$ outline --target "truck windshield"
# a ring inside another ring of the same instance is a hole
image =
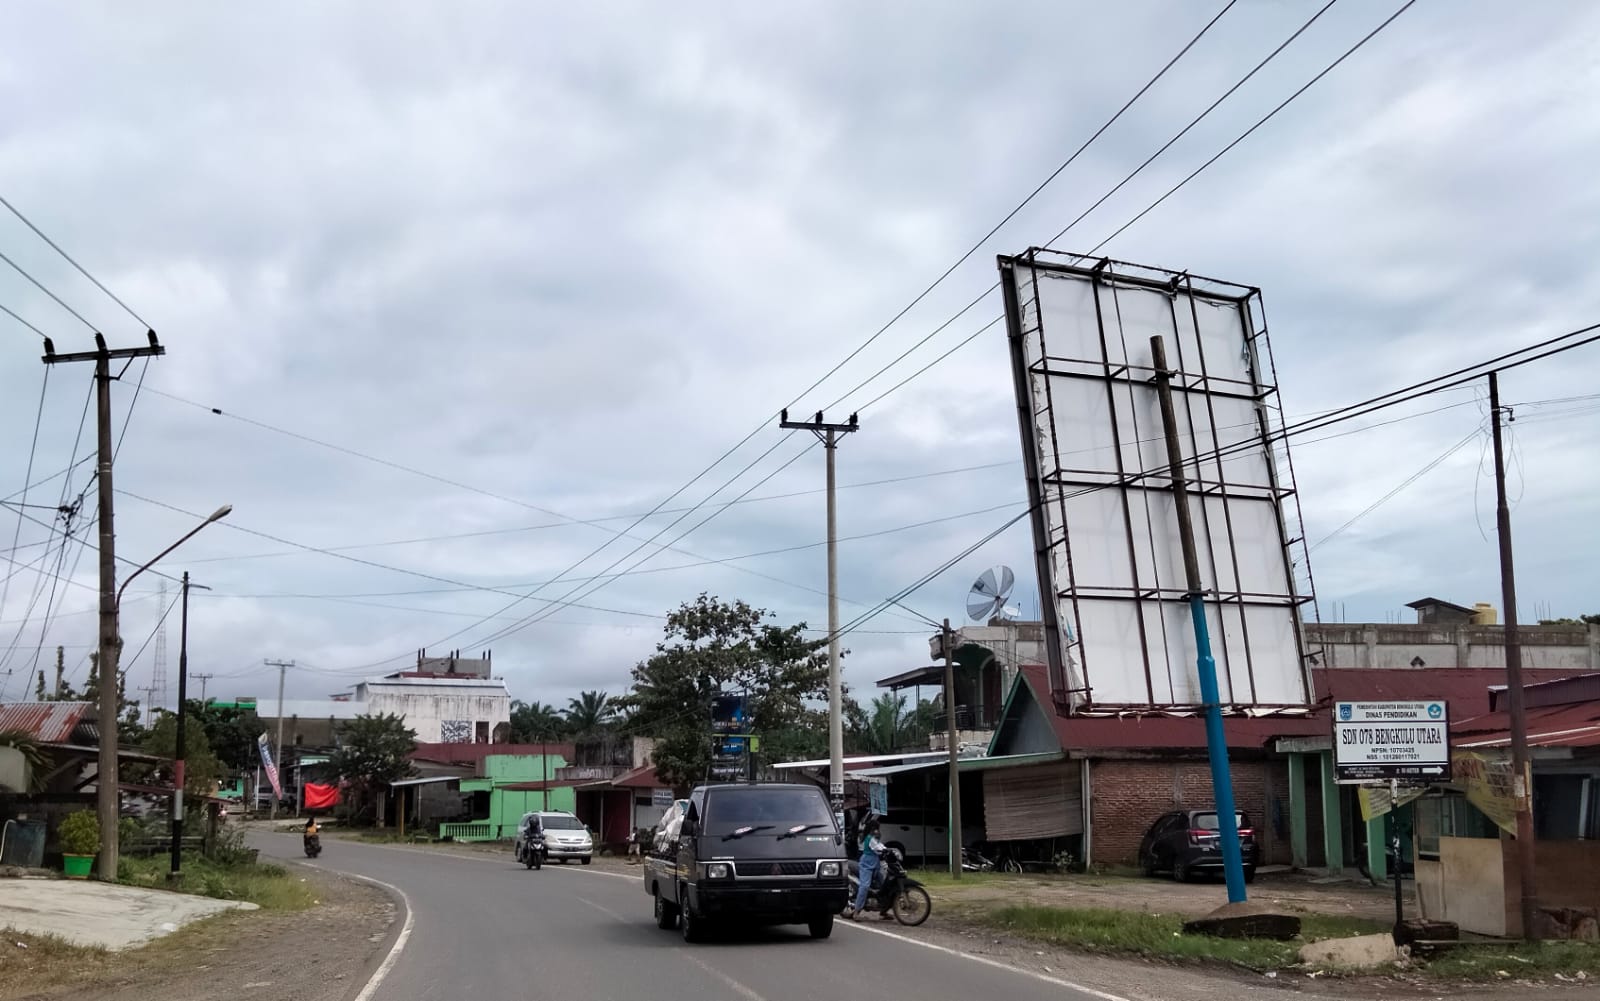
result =
[[[755,787],[714,794],[708,798],[705,832],[711,835],[727,835],[747,827],[761,827],[764,834],[780,834],[794,827],[812,825],[832,830],[833,822],[827,803],[818,791],[809,789],[765,789]]]

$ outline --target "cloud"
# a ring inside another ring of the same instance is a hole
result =
[[[218,695],[271,693],[263,658],[295,658],[291,694],[319,695],[427,646],[492,649],[518,697],[558,703],[585,687],[618,691],[659,634],[659,615],[703,590],[771,607],[783,620],[825,624],[821,452],[796,435],[738,479],[733,475],[781,438],[774,421],[651,517],[632,523],[784,405],[844,417],[1001,313],[994,294],[874,381],[848,393],[995,282],[994,255],[1044,242],[1308,17],[1308,10],[1241,5],[1068,171],[919,305],[814,391],[803,391],[922,291],[1185,43],[1212,12],[1138,3],[1105,10],[1029,7],[1003,17],[958,5],[678,11],[643,5],[572,9],[492,4],[463,17],[410,8],[131,13],[115,5],[27,10],[0,81],[11,115],[0,145],[3,192],[156,326],[171,353],[150,365],[116,471],[119,489],[194,512],[236,506],[162,565],[216,589],[192,607],[192,660]],[[1600,22],[1585,7],[1419,6],[1219,164],[1108,247],[1117,256],[1262,286],[1288,410],[1300,414],[1349,402],[1593,320],[1596,201],[1593,50]],[[910,480],[928,472],[1017,461],[1016,409],[1001,326],[870,407],[837,456],[841,484],[840,508],[841,562],[846,622],[997,527],[1011,512],[936,520],[1025,498],[1018,464]],[[1316,552],[1322,596],[1376,619],[1425,590],[1466,602],[1496,594],[1494,552],[1477,531],[1489,516],[1475,442]],[[1587,396],[1587,354],[1508,373],[1504,392],[1519,408],[1517,540],[1528,593],[1564,614],[1594,610],[1588,518],[1596,412],[1551,399]],[[1483,419],[1467,390],[1438,398],[1454,409],[1295,449],[1309,537],[1317,540],[1378,499]],[[1343,4],[1061,244],[1086,249],[1145,206],[1375,24],[1381,12]],[[94,638],[94,560],[72,548],[47,632],[40,633],[51,577],[18,572],[0,610],[1,684],[11,689],[60,642],[72,667]],[[14,220],[0,218],[0,247],[119,343],[140,343],[144,331]],[[989,564],[1011,564],[1030,613],[1037,610],[1025,521],[905,599],[921,612],[960,621],[965,588]],[[39,396],[36,337],[11,324],[0,463],[21,488]],[[856,687],[926,660],[923,627],[898,608],[848,637],[847,676]],[[33,479],[72,460],[89,372],[51,372]],[[118,553],[142,562],[189,528],[192,518],[124,495],[118,507]],[[61,351],[87,347],[89,332],[14,274],[0,274],[0,301],[50,332]],[[131,585],[123,632],[136,648],[162,611],[149,574]],[[29,494],[36,518],[89,487],[86,466]],[[755,488],[708,523],[677,509]],[[144,367],[137,364],[114,389],[120,422]],[[317,548],[362,546],[335,556],[303,552],[245,529]],[[43,543],[46,529],[23,521],[18,543]],[[729,564],[658,568],[791,549]],[[133,670],[142,685],[153,663],[153,642]],[[563,576],[509,609],[509,595]],[[575,579],[622,573],[599,589]]]

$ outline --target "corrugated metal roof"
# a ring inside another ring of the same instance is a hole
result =
[[[0,705],[0,730],[20,730],[29,734],[36,740],[45,743],[63,743],[69,740],[74,730],[93,706],[90,702],[17,702]]]
[[[1600,699],[1563,705],[1531,708],[1526,710],[1529,747],[1538,748],[1600,748]],[[1451,727],[1454,746],[1460,749],[1493,749],[1509,747],[1509,714],[1503,710],[1459,722]]]

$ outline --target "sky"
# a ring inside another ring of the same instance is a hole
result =
[[[188,662],[211,696],[273,696],[282,659],[290,697],[320,697],[429,653],[489,651],[516,698],[560,704],[585,689],[619,693],[660,638],[665,612],[702,592],[749,602],[822,635],[827,625],[823,454],[809,434],[779,431],[778,408],[861,422],[837,449],[841,616],[847,624],[993,532],[1026,505],[1015,401],[1002,325],[959,344],[1002,313],[997,291],[943,325],[996,281],[995,256],[1047,243],[1314,15],[1321,4],[1240,0],[1109,129],[917,304],[905,308],[1080,147],[1224,6],[1144,0],[1119,4],[801,4],[280,4],[269,9],[28,4],[15,8],[0,53],[0,193],[130,308],[126,312],[12,214],[0,212],[0,303],[69,351],[142,344],[149,324],[169,353],[130,365],[114,386],[119,581],[223,503],[234,510],[128,585],[121,618],[131,688],[150,685],[162,642],[171,705],[180,643],[175,578],[192,574]],[[1600,288],[1589,275],[1600,241],[1600,10],[1581,3],[1420,2],[1265,125],[1103,248],[1114,257],[1262,288],[1285,407],[1291,415],[1321,412],[1600,320]],[[1322,619],[1400,621],[1415,597],[1501,603],[1482,384],[1390,411],[1359,433],[1292,444]],[[0,699],[18,697],[62,645],[69,677],[81,684],[95,638],[96,572],[89,366],[40,364],[40,334],[0,314],[0,538],[8,552],[0,613]],[[1504,375],[1522,616],[1600,612],[1593,530],[1600,344]],[[1194,128],[1053,245],[1083,252],[1119,229],[1388,17],[1400,3],[1341,0]],[[927,661],[927,618],[964,622],[967,589],[991,565],[1015,567],[1022,615],[1039,614],[1025,518],[845,638],[845,681],[855,689]],[[84,496],[64,545],[55,509]]]

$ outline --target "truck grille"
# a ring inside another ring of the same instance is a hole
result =
[[[735,875],[742,877],[801,877],[815,875],[815,862],[810,860],[803,861],[787,861],[765,862],[752,861],[736,862],[735,867]]]

